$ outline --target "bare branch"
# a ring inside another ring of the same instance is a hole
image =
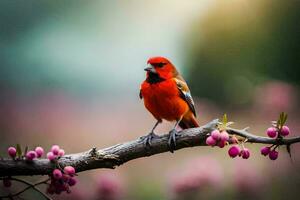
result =
[[[26,187],[18,192],[17,192],[13,194],[9,194],[4,196],[0,196],[0,199],[4,199],[6,198],[10,199],[19,195],[23,193],[29,189],[31,189],[31,188],[39,193],[47,199],[49,200],[53,199],[47,195],[47,194],[43,192],[38,188],[36,186],[43,184],[45,184],[50,180],[49,178],[45,180],[37,182],[38,183],[33,184],[25,180],[17,178],[11,177],[10,180],[11,180],[23,183],[24,184],[28,186]],[[2,179],[4,178],[0,178],[0,180]]]
[[[119,144],[103,149],[97,150],[94,148],[88,151],[75,154],[65,155],[58,160],[58,165],[62,168],[69,165],[74,167],[77,173],[88,170],[99,168],[114,168],[127,162],[138,158],[150,156],[156,154],[167,152],[169,151],[168,142],[168,134],[166,134],[152,140],[152,149],[146,149],[142,140],[139,139],[132,141]],[[51,162],[46,159],[38,159],[31,162],[23,160],[2,159],[0,162],[0,177],[26,175],[24,176],[35,175],[46,175],[51,173],[56,168],[56,164]],[[209,133],[214,130],[219,122],[220,120],[216,119],[201,127],[197,128],[186,129],[180,132],[180,135],[176,137],[177,143],[175,150],[178,150],[184,148],[198,146],[206,146],[206,138]],[[290,145],[294,143],[300,142],[300,137],[296,137],[287,139],[275,139],[257,136],[248,132],[247,129],[237,130],[239,129],[228,128],[228,132],[231,134],[237,135],[247,139],[247,142],[280,145]]]

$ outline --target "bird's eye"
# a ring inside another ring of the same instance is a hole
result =
[[[153,66],[160,68],[161,68],[168,63],[161,62],[159,63],[154,63]]]

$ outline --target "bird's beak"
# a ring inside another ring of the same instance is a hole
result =
[[[148,72],[150,72],[156,74],[157,74],[157,72],[154,67],[150,64],[149,63],[148,68],[147,66],[144,70]]]

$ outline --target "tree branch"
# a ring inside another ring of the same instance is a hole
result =
[[[150,156],[156,154],[167,152],[169,151],[168,142],[168,133],[152,140],[152,145],[150,149],[146,149],[142,140],[139,139],[132,141],[119,144],[103,149],[97,150],[94,148],[89,151],[62,156],[58,161],[58,165],[62,168],[69,165],[74,167],[77,173],[88,170],[99,168],[114,168],[127,162],[138,158]],[[25,176],[34,175],[46,175],[51,173],[56,168],[56,164],[46,159],[37,159],[30,162],[23,160],[2,159],[0,162],[0,177],[9,176],[17,176],[21,175]],[[219,122],[220,120],[216,119],[201,127],[182,130],[177,138],[177,144],[175,151],[183,148],[198,146],[206,146],[206,138],[209,133],[214,130]],[[237,135],[247,139],[247,142],[280,145],[290,145],[294,143],[300,142],[300,137],[295,137],[287,139],[275,139],[257,136],[248,132],[246,129],[241,130],[230,128],[228,128],[228,132],[231,134]]]
[[[46,184],[50,179],[49,178],[45,180],[41,181],[38,182],[33,184],[25,180],[17,178],[13,178],[13,177],[9,179],[11,180],[23,183],[24,184],[28,186],[26,187],[18,192],[17,192],[13,194],[9,194],[4,196],[0,196],[0,199],[4,199],[7,198],[9,199],[19,195],[23,193],[29,189],[32,188],[39,193],[46,199],[51,200],[51,197],[50,197],[45,193],[41,191],[41,190],[36,187],[37,186],[42,184]],[[2,179],[1,177],[0,180]]]

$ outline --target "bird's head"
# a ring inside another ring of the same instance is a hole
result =
[[[148,67],[143,70],[147,71],[147,75],[148,77],[152,75],[154,76],[158,76],[163,79],[169,79],[175,77],[178,73],[176,69],[172,63],[166,58],[162,57],[153,57],[149,59],[148,58],[147,65],[148,63]]]

